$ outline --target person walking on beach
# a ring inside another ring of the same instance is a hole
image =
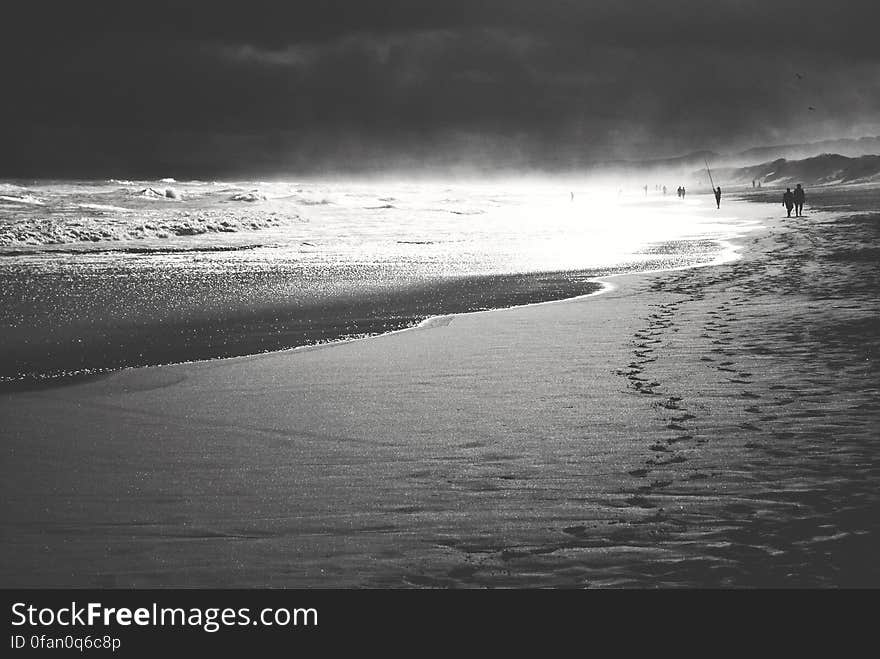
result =
[[[796,215],[796,217],[801,217],[802,215],[805,198],[805,193],[800,183],[798,183],[793,193],[793,199]]]
[[[684,199],[686,192],[686,190],[684,186],[682,186],[681,191],[681,195],[682,199]]]
[[[721,188],[719,185],[714,191],[714,195],[716,200],[717,208],[720,209],[721,193]]]
[[[787,217],[791,218],[791,213],[795,203],[795,198],[790,188],[787,188],[785,193],[783,195],[783,204],[787,210]]]

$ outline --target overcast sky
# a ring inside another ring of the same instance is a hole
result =
[[[296,2],[45,2],[26,0],[3,7],[3,149],[0,176],[154,176],[270,175],[479,168],[562,169],[613,158],[666,156],[704,149],[727,151],[757,145],[880,134],[880,49],[876,32],[880,10],[876,1],[702,0],[635,1],[613,0],[347,0]]]

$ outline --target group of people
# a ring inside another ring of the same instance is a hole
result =
[[[790,217],[793,209],[795,212],[795,217],[802,217],[805,198],[805,191],[799,182],[793,192],[789,187],[783,195],[783,205],[787,208],[788,217]],[[717,206],[720,210],[721,194],[721,186],[712,188]],[[686,194],[686,190],[684,186],[679,186],[677,190],[678,197],[684,199]],[[644,186],[645,193],[647,196],[648,186]],[[666,194],[666,187],[663,185],[663,193]]]
[[[789,187],[783,195],[783,204],[786,208],[788,213],[788,217],[790,217],[793,209],[795,212],[795,217],[802,217],[805,198],[805,191],[799,182],[793,192]],[[712,188],[717,206],[720,210],[721,195],[721,186]],[[684,199],[686,194],[686,190],[684,186],[679,186],[677,190],[678,197]],[[644,188],[646,196],[649,188],[645,184]],[[666,187],[663,185],[663,193],[666,194]]]
[[[805,199],[805,193],[800,183],[799,182],[793,192],[789,187],[784,194],[782,204],[787,208],[787,217],[791,218],[791,213],[794,208],[796,217],[802,217],[803,207]]]

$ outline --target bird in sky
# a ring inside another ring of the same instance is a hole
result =
[[[815,111],[815,107],[811,106],[808,106],[808,110],[811,111]]]
[[[803,79],[803,76],[799,73],[795,73],[795,76],[799,79]]]

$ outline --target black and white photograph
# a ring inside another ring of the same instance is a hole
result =
[[[0,589],[562,590],[874,589],[880,586],[880,57],[875,0],[326,0],[265,2],[34,0],[3,4],[0,123]]]

